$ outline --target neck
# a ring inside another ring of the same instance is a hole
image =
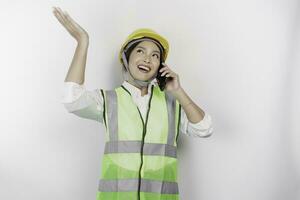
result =
[[[147,94],[148,94],[148,84],[146,87],[142,87],[138,85],[133,81],[131,80],[127,80],[127,82],[128,82],[132,85],[138,88],[138,90],[139,88],[141,92],[141,96],[143,96]]]

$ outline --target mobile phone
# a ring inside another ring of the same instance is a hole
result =
[[[159,71],[162,67],[163,68],[165,63],[163,62],[162,62],[159,67],[157,75],[156,79],[157,79],[158,84],[161,91],[164,91],[165,87],[167,82],[173,78],[171,77],[167,77],[164,75],[165,76],[161,76],[162,72]]]

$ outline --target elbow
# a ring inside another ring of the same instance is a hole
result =
[[[206,129],[206,131],[204,131],[198,134],[198,137],[205,138],[211,137],[213,135],[214,131],[213,127],[209,127],[211,128]]]
[[[208,130],[202,137],[206,138],[211,137],[211,136],[214,132],[213,128],[212,127],[208,129]]]
[[[70,103],[62,103],[65,109],[68,113],[72,113],[73,111],[72,107]]]
[[[189,129],[186,133],[187,135],[200,138],[207,138],[212,136],[210,135],[212,135],[214,131],[212,127],[211,127],[207,129],[202,129],[201,131],[197,130],[198,131]]]

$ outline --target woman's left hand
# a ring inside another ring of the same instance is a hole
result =
[[[164,67],[160,69],[160,73],[161,72],[163,73],[160,75],[164,76],[164,74],[167,78],[167,80],[165,90],[170,92],[173,93],[177,92],[181,87],[178,74],[177,74],[171,70],[168,66],[169,65],[164,64],[163,63]]]

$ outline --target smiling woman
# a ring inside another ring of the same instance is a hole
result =
[[[71,34],[78,38],[78,47],[76,51],[65,81],[72,86],[65,91],[72,93],[71,97],[64,101],[66,108],[71,112],[83,118],[93,119],[102,122],[105,126],[105,146],[102,164],[102,169],[98,187],[97,200],[121,200],[125,199],[138,200],[160,200],[165,199],[179,200],[179,192],[177,180],[177,144],[180,131],[188,135],[194,134],[200,137],[209,137],[212,133],[211,120],[208,114],[204,119],[204,112],[193,103],[180,86],[178,75],[174,72],[164,63],[167,57],[169,46],[167,40],[157,33],[150,29],[138,29],[128,36],[120,50],[119,57],[123,67],[123,71],[126,77],[122,85],[110,90],[102,89],[97,89],[93,91],[87,91],[79,85],[83,81],[88,43],[88,35],[83,29],[57,8],[55,14],[63,25],[67,27]],[[162,76],[173,78],[170,82],[162,87]],[[76,89],[78,87],[79,95],[74,95],[70,88]],[[156,77],[158,85],[154,82]]]

